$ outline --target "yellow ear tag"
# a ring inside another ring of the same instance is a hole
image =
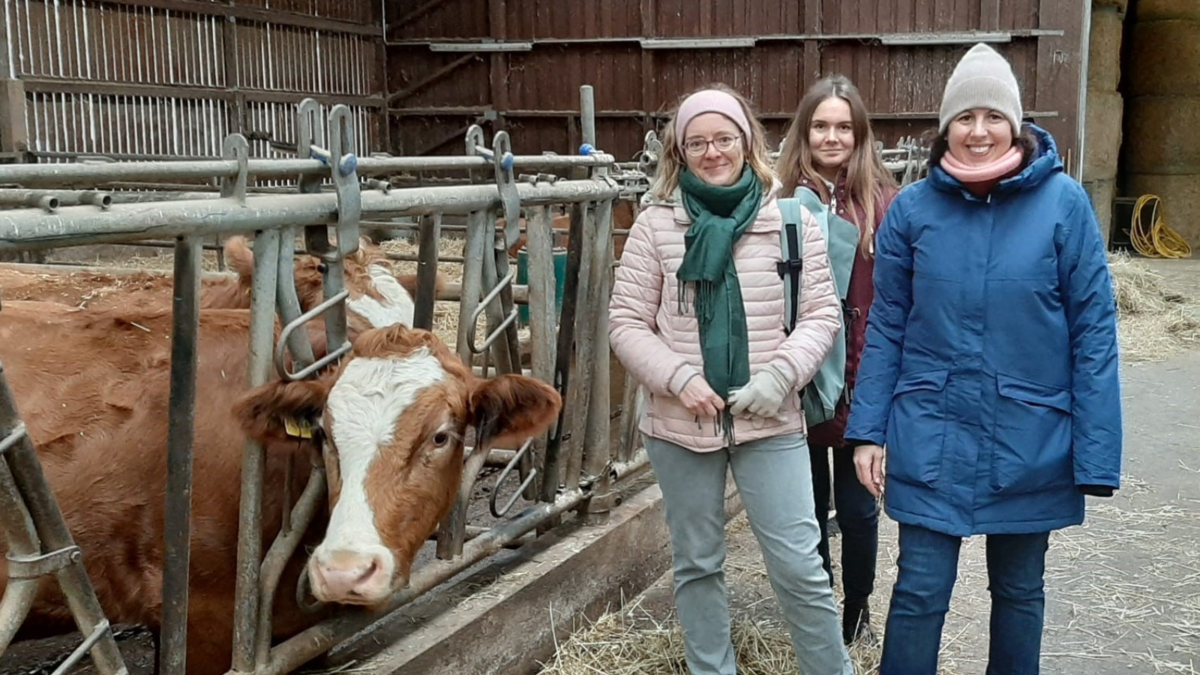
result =
[[[283,421],[287,435],[300,438],[311,439],[312,435],[311,425],[307,420],[284,416]]]

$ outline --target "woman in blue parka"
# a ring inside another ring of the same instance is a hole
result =
[[[877,497],[883,490],[883,458],[887,455],[886,512],[899,523],[898,573],[886,625],[880,675],[933,675],[963,536],[985,534],[991,605],[988,675],[1037,673],[1044,616],[1043,574],[1049,531],[1083,522],[1085,495],[1111,496],[1120,483],[1121,424],[1115,303],[1101,234],[1085,190],[1064,172],[1052,136],[1034,125],[1023,125],[1018,84],[1006,59],[981,43],[965,54],[947,83],[939,116],[939,136],[932,147],[930,176],[900,192],[877,233],[873,305],[846,438],[854,444],[858,477]]]

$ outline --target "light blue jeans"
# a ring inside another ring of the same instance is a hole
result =
[[[834,597],[817,548],[820,534],[814,511],[809,453],[803,436],[791,435],[749,442],[714,452],[699,453],[663,440],[645,437],[645,445],[664,498],[665,514],[672,541],[675,604],[684,635],[687,664],[693,675],[734,675],[736,671],[723,566],[726,556],[724,497],[727,468],[731,468],[748,520],[761,548],[771,584],[780,603],[797,655],[799,670],[805,675],[852,675],[853,669],[843,643]]]

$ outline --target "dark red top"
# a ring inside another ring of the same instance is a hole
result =
[[[868,312],[873,299],[873,269],[874,257],[866,255],[864,243],[861,240],[848,288],[846,302],[847,314],[845,318],[847,329],[846,390],[852,392],[864,347]],[[850,407],[844,397],[837,405],[834,419],[808,428],[809,442],[814,446],[840,448],[845,445],[843,438],[848,419]],[[849,222],[865,222],[865,211],[862,204],[848,200],[843,174],[839,180],[834,192],[834,208],[837,215]],[[895,188],[887,187],[876,204],[874,221],[876,229],[881,224],[888,207],[898,192]],[[821,193],[812,181],[803,178],[800,184]],[[854,217],[847,211],[854,208]]]

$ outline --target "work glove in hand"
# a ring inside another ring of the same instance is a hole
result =
[[[752,375],[746,385],[730,394],[729,399],[732,415],[737,416],[745,413],[766,418],[776,418],[786,396],[791,393],[791,388],[783,374],[775,366],[769,365]]]

